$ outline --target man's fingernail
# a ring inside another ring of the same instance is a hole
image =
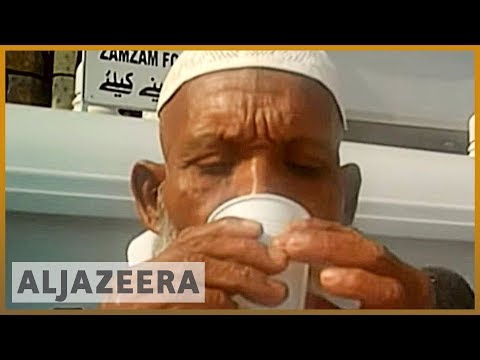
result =
[[[290,248],[291,249],[296,246],[302,244],[303,240],[302,236],[298,236],[298,233],[291,233],[291,234],[280,236],[273,241],[273,244],[277,247],[284,249]]]
[[[275,238],[272,243],[275,247],[282,248],[286,248],[293,240],[292,236],[288,235],[282,235]]]
[[[275,247],[280,248],[284,247],[286,239],[282,237],[277,237],[272,240],[272,245]]]
[[[284,264],[287,262],[287,256],[285,252],[277,247],[269,247],[268,250],[269,255],[271,258],[275,263],[283,265]]]
[[[252,220],[244,219],[242,221],[242,226],[246,226],[245,227],[257,232],[260,234],[263,232],[263,228],[261,223],[257,222]]]
[[[321,270],[320,276],[320,280],[322,284],[327,285],[333,285],[337,283],[341,280],[341,277],[339,273],[336,269],[332,269],[330,268],[322,271]]]

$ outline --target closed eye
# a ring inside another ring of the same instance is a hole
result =
[[[202,174],[206,175],[215,176],[223,176],[228,175],[232,172],[233,165],[232,163],[224,162],[216,162],[218,163],[197,164],[197,166]]]
[[[310,177],[316,177],[321,175],[322,173],[322,166],[314,165],[308,165],[296,163],[288,163],[286,164],[289,170],[290,170],[297,175],[301,176]]]

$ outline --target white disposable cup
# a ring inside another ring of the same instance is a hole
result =
[[[267,246],[270,242],[271,238],[281,233],[287,225],[294,221],[311,218],[309,212],[295,201],[278,195],[265,193],[259,193],[237,197],[223,203],[212,212],[207,221],[211,222],[226,217],[234,217],[258,221],[263,226],[263,234],[259,240]],[[306,296],[308,290],[315,294],[324,298],[340,308],[345,309],[359,309],[360,303],[356,300],[348,299],[328,294],[318,286],[319,279],[310,279],[310,269],[308,264],[291,261],[284,272],[271,277],[281,281],[287,285],[289,290],[287,299],[272,309],[304,309]],[[253,303],[241,296],[235,296],[234,299],[241,309],[259,309],[272,308]]]
[[[226,217],[234,217],[247,219],[256,221],[263,225],[263,235],[259,240],[266,245],[268,245],[272,237],[282,232],[287,225],[295,220],[308,219],[310,216],[306,209],[292,200],[278,195],[261,193],[243,196],[232,199],[222,204],[212,212],[208,219],[208,223]],[[280,280],[288,286],[288,297],[279,305],[273,309],[304,309],[306,295],[309,283],[309,265],[304,263],[290,262],[286,270],[279,274],[272,276],[272,278]],[[253,303],[241,296],[236,295],[234,299],[238,304],[240,308],[247,309],[257,308],[256,309],[273,308],[268,307]]]

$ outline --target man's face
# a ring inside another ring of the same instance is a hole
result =
[[[166,163],[166,171],[163,193],[164,206],[174,226],[180,230],[186,227],[204,223],[212,211],[223,202],[237,196],[265,192],[283,195],[295,200],[304,206],[313,216],[336,221],[340,221],[342,202],[342,191],[338,152],[341,123],[331,95],[319,84],[312,80],[284,72],[261,69],[243,69],[220,72],[202,76],[189,82],[182,87],[161,113],[163,146]]]

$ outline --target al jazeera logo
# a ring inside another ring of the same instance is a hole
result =
[[[203,303],[205,299],[205,264],[201,262],[147,262],[130,268],[127,263],[120,262],[12,262],[12,303],[99,303],[114,295],[115,301],[125,303]]]

